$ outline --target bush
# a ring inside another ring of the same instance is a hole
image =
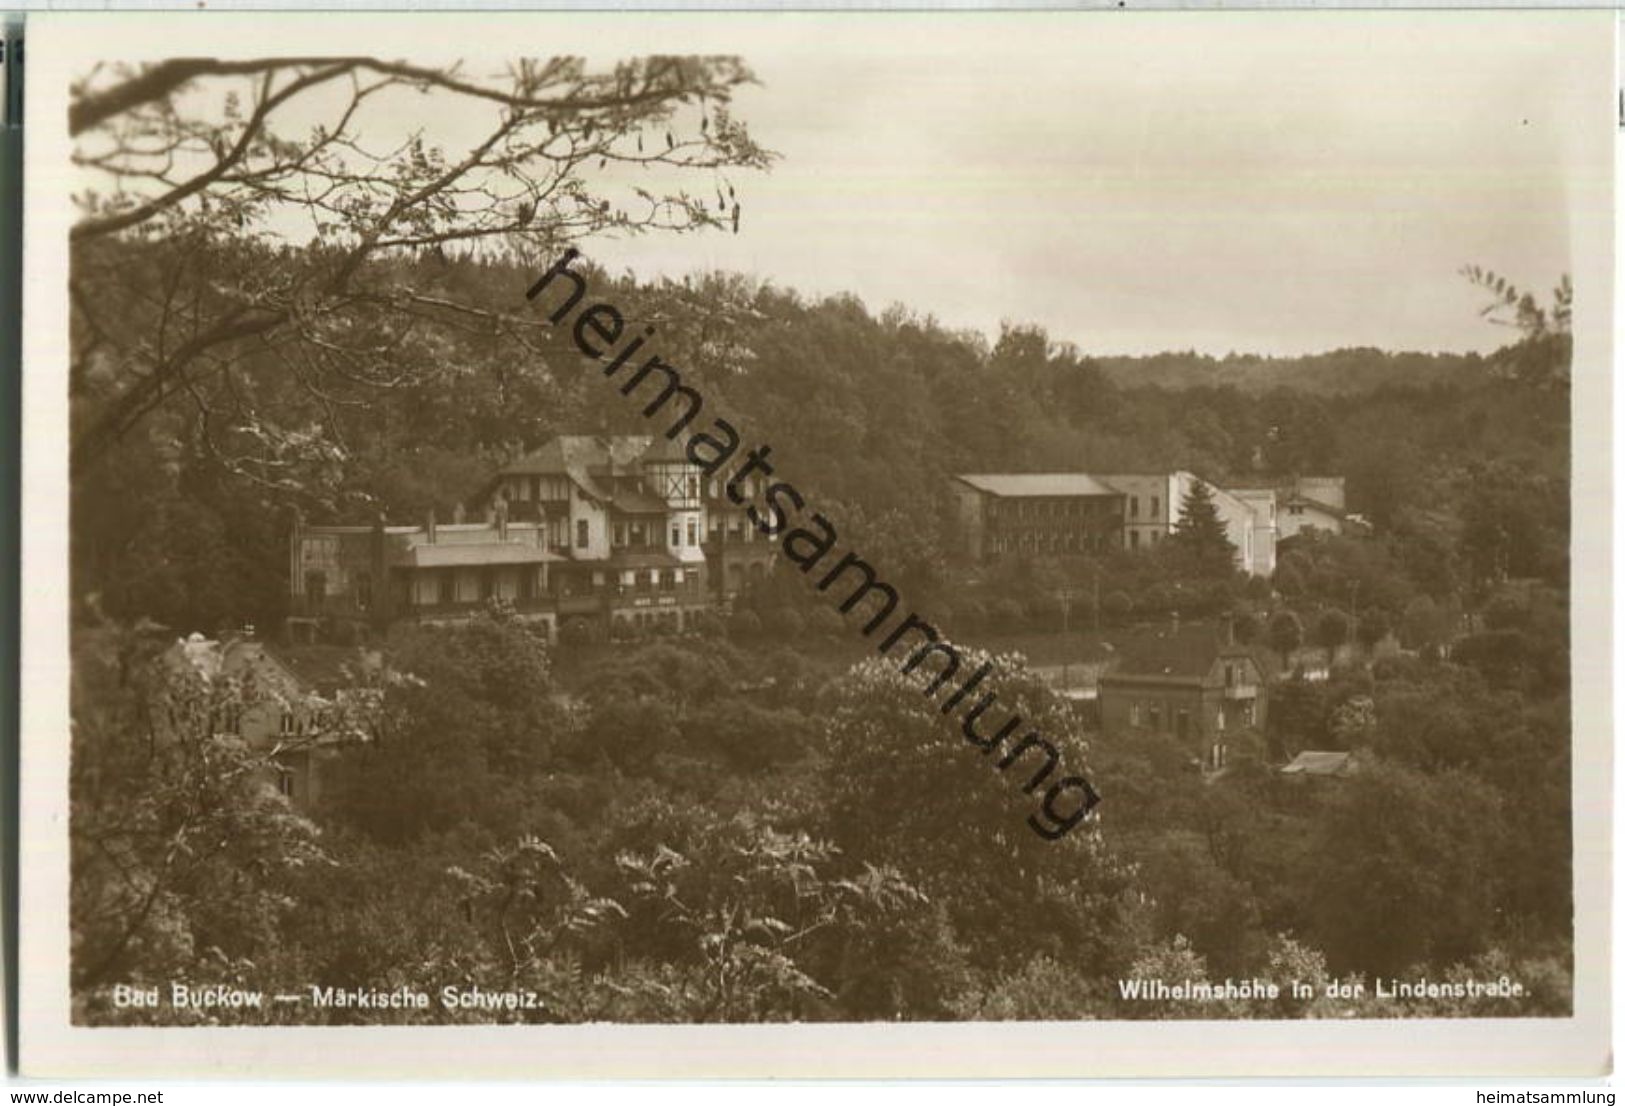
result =
[[[789,607],[781,607],[773,610],[765,621],[774,633],[789,639],[800,637],[806,629],[806,620],[796,609]]]
[[[1241,612],[1233,615],[1233,628],[1234,640],[1239,644],[1248,645],[1259,641],[1262,634],[1262,628],[1259,618],[1249,613]]]
[[[326,637],[330,643],[344,647],[352,647],[358,644],[359,637],[357,625],[353,622],[348,620],[339,620],[331,623],[327,626]]]
[[[691,748],[708,748],[724,756],[736,768],[751,772],[764,771],[801,757],[815,742],[818,727],[803,714],[793,709],[767,709],[743,700],[713,704],[694,713],[682,725],[686,745]]]
[[[1102,608],[1105,613],[1114,620],[1124,619],[1134,611],[1135,605],[1132,599],[1125,591],[1117,590],[1111,592],[1105,596],[1102,602]]]
[[[700,637],[710,639],[722,636],[726,630],[723,621],[715,612],[708,610],[692,611],[685,615],[684,623],[686,630]]]
[[[845,633],[845,627],[841,617],[835,610],[826,606],[819,606],[811,611],[807,619],[807,627],[809,631],[833,637]]]
[[[1027,605],[1030,623],[1033,629],[1042,630],[1059,630],[1063,621],[1061,601],[1053,596],[1045,594],[1034,597]]]
[[[987,608],[980,600],[967,597],[959,599],[955,608],[960,630],[969,631],[984,628],[987,620]]]
[[[748,610],[734,611],[728,622],[728,631],[730,639],[738,641],[749,641],[760,637],[762,633],[762,620],[755,612]]]
[[[1359,618],[1356,630],[1358,639],[1367,650],[1371,650],[1389,634],[1392,628],[1392,621],[1388,614],[1380,609],[1373,609]]]
[[[1314,638],[1316,644],[1327,650],[1329,659],[1334,655],[1336,650],[1348,641],[1350,626],[1348,616],[1340,610],[1328,609],[1321,615],[1316,624]]]
[[[1284,663],[1289,663],[1292,652],[1303,644],[1303,627],[1300,619],[1292,611],[1280,611],[1269,621],[1267,633],[1269,647],[1279,654]]]
[[[1005,597],[994,601],[992,608],[993,622],[1001,629],[1019,629],[1026,618],[1026,611],[1020,602],[1012,598]]]
[[[593,627],[587,618],[578,616],[566,620],[559,628],[558,636],[560,644],[568,646],[579,646],[591,643],[597,637]]]
[[[1273,577],[1274,588],[1283,596],[1289,599],[1297,599],[1303,597],[1306,591],[1306,585],[1302,573],[1291,563],[1282,563],[1277,567]]]

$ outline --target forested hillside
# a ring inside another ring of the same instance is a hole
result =
[[[1130,386],[1120,381],[1190,359],[1168,355],[1106,366],[1035,326],[1009,326],[993,345],[894,307],[878,316],[850,298],[812,302],[772,285],[726,274],[652,286],[598,275],[592,293],[656,324],[660,351],[754,442],[773,445],[778,472],[789,474],[901,579],[926,592],[947,589],[952,551],[947,476],[953,472],[1189,469],[1214,482],[1261,482],[1294,474],[1346,474],[1350,506],[1387,534],[1453,544],[1475,510],[1505,516],[1513,575],[1546,575],[1566,545],[1567,389],[1519,376],[1520,343],[1489,359],[1462,358],[1446,373],[1403,373],[1375,388],[1245,390],[1230,385]],[[114,617],[147,617],[183,629],[280,621],[288,509],[298,506],[315,522],[417,521],[432,506],[444,517],[498,466],[560,433],[649,432],[650,423],[523,299],[534,273],[512,262],[430,259],[373,263],[364,273],[371,295],[424,304],[409,327],[381,318],[365,358],[353,354],[325,374],[300,361],[337,355],[250,343],[225,371],[199,380],[79,468],[72,508],[86,538],[74,547],[76,595]],[[1315,372],[1353,381],[1392,377],[1395,365],[1441,360],[1351,350],[1316,360]],[[109,354],[89,353],[75,382],[75,418],[85,425],[118,377]],[[147,248],[104,242],[86,263],[116,269],[138,287]],[[1428,589],[1437,595],[1472,582],[1456,566],[1438,565]],[[241,259],[269,280],[287,258],[269,254]],[[141,299],[129,290],[132,332],[143,326]],[[488,314],[473,316],[438,304],[479,304]]]
[[[1196,387],[1233,387],[1243,392],[1260,393],[1283,387],[1319,395],[1345,395],[1387,388],[1430,388],[1437,385],[1469,386],[1485,373],[1484,359],[1476,354],[1457,355],[1449,354],[1392,353],[1372,348],[1350,348],[1302,357],[1268,357],[1231,353],[1221,358],[1189,352],[1160,354],[1144,357],[1101,357],[1098,362],[1113,382],[1126,387],[1153,386],[1172,389]]]

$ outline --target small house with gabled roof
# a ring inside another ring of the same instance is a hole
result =
[[[1251,647],[1235,641],[1229,622],[1218,625],[1186,625],[1142,633],[1116,644],[1121,660],[1098,681],[1102,726],[1111,733],[1162,732],[1188,742],[1207,770],[1224,768],[1231,737],[1244,730],[1261,730],[1266,722],[1268,691],[1266,661]]]

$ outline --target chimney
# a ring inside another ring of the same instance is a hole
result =
[[[427,544],[435,544],[437,540],[437,532],[436,517],[434,508],[430,507],[427,512],[424,529],[426,533],[426,540]]]
[[[508,538],[508,505],[506,499],[499,497],[495,504],[495,516],[494,520],[499,542],[506,542]]]

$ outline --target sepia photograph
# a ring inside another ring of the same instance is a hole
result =
[[[45,998],[90,1051],[142,1030],[211,1031],[222,1049],[263,1027],[686,1027],[1042,1024],[1077,1036],[1196,1021],[1240,1044],[1269,1023],[1505,1035],[1569,1073],[1607,1071],[1608,664],[1613,62],[1607,13],[553,16],[513,24],[442,18],[189,21],[184,49],[132,18],[61,17],[31,47],[50,115],[32,103],[30,233],[56,260],[30,260],[29,338],[56,351],[30,367],[27,490],[66,531],[32,562],[55,629],[23,645],[46,668],[24,722],[25,837],[39,828],[59,907],[24,919],[58,954]]]

